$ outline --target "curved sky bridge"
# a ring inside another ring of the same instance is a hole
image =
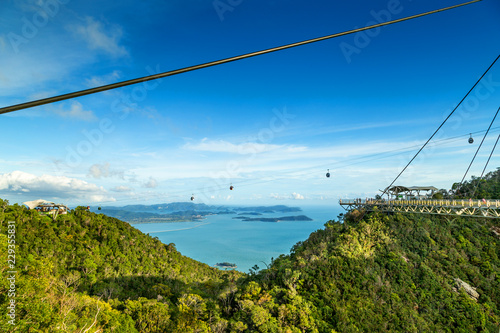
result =
[[[500,200],[494,199],[452,199],[448,200],[438,199],[422,199],[406,200],[396,199],[390,200],[378,199],[350,199],[344,200],[340,199],[339,203],[345,210],[360,209],[365,209],[368,211],[395,212],[408,213],[418,213],[444,215],[474,217],[496,218],[500,218]]]

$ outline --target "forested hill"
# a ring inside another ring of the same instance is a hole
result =
[[[87,332],[109,331],[122,332],[145,332],[153,322],[159,327],[171,321],[170,317],[181,303],[211,298],[215,290],[228,287],[242,274],[238,272],[224,272],[181,255],[172,244],[165,245],[157,239],[144,234],[127,223],[101,214],[94,214],[80,206],[66,215],[59,215],[56,221],[17,205],[10,205],[0,199],[0,212],[1,230],[0,237],[2,278],[0,282],[0,294],[1,332],[11,332],[12,328],[6,321],[8,294],[7,267],[7,221],[15,221],[16,261],[17,278],[16,283],[16,328],[18,332],[75,332],[82,332],[93,325]]]
[[[481,177],[472,176],[470,181],[464,181],[462,185],[458,183],[453,184],[452,189],[456,197],[460,198],[495,199],[500,199],[500,168],[497,168],[497,170],[489,172],[481,178]]]
[[[325,229],[311,234],[308,240],[295,246],[290,257],[284,257],[275,262],[272,269],[262,274],[263,280],[280,273],[284,285],[308,304],[316,326],[321,333],[332,329],[342,332],[439,332],[443,331],[464,332],[482,331],[499,332],[500,318],[500,230],[498,221],[485,219],[457,218],[427,215],[395,215],[389,216],[378,213],[368,214],[360,221],[363,212],[354,211],[345,217],[344,224],[333,222],[327,224]],[[465,290],[461,281],[467,283],[478,292],[478,299],[473,299]]]
[[[261,271],[247,274],[220,271],[180,255],[172,244],[166,245],[118,220],[78,209],[53,221],[17,205],[11,206],[2,201],[0,207],[1,232],[0,237],[0,261],[7,262],[7,221],[16,221],[17,261],[16,326],[11,327],[4,318],[8,300],[7,268],[2,265],[2,279],[0,283],[1,327],[4,331],[31,332],[358,332],[498,332],[500,319],[500,225],[495,219],[440,217],[428,215],[385,215],[381,213],[365,214],[356,210],[337,221],[326,222],[325,228],[312,233],[308,239],[295,245],[289,255],[282,255]]]

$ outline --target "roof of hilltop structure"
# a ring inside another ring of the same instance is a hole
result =
[[[418,193],[421,191],[430,191],[434,192],[439,190],[437,188],[433,186],[413,186],[409,187],[397,185],[394,186],[389,187],[391,188],[386,189],[386,192],[393,194],[396,194],[404,192],[405,193],[417,192]]]
[[[38,200],[23,202],[29,209],[33,209],[39,206],[49,206],[66,207],[65,205],[61,204],[56,204],[53,202],[42,199],[38,199]]]

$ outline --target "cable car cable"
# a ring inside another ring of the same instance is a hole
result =
[[[341,161],[334,163],[330,163],[308,168],[301,169],[302,173],[297,174],[302,175],[314,170],[324,167],[333,165],[341,167],[345,167],[369,162],[386,158],[392,157],[403,154],[409,151],[413,150],[413,148],[418,148],[422,145],[416,145],[407,147],[384,152],[369,155]],[[459,136],[438,140],[432,142],[434,146],[442,145],[448,143],[461,141],[466,134]],[[472,132],[475,134],[486,132],[484,130],[480,131]],[[500,127],[494,127],[495,130],[500,128]],[[353,163],[344,164],[348,162],[352,162]]]
[[[70,99],[118,88],[126,86],[162,78],[192,71],[235,61],[269,53],[317,42],[359,32],[392,24],[436,13],[482,1],[483,0],[474,0],[468,2],[435,10],[402,18],[365,27],[350,30],[325,36],[302,41],[262,50],[228,58],[223,59],[183,68],[170,71],[114,83],[51,97],[0,108],[0,114],[16,111],[33,107]]]
[[[344,167],[365,163],[372,161],[391,157],[406,153],[416,148],[422,147],[420,145],[415,145],[407,147],[373,154],[340,161],[334,163],[330,163],[299,169],[298,177],[299,176],[312,172],[316,173],[318,169],[329,166],[333,166]],[[457,142],[463,140],[463,136],[469,136],[466,134],[434,141],[432,143],[436,146],[446,144],[450,142]],[[248,183],[242,182],[238,185],[241,187],[244,187],[248,185],[259,184],[275,181],[276,179],[272,179],[272,180]],[[292,171],[288,172],[285,169],[285,172],[281,172],[281,174],[287,176],[296,171]],[[484,130],[480,131],[472,132],[476,134],[484,132]],[[281,177],[277,179],[287,179],[285,177]],[[500,129],[500,127],[496,127],[492,129]]]
[[[476,185],[472,194],[470,197],[473,198],[477,189],[478,185],[479,185],[481,180],[482,180],[484,173],[488,165],[493,153],[494,152],[498,142],[500,138],[500,134],[497,138],[497,139],[491,152],[480,177],[476,184]]]
[[[493,66],[500,57],[500,53],[483,74],[476,82],[472,87],[457,105],[451,112],[444,120],[441,124],[425,143],[415,155],[408,163],[392,182],[389,186],[385,188],[381,196],[383,196],[386,192],[395,182],[408,167],[419,154],[433,138],[446,122],[449,119],[462,103],[474,89],[479,83],[482,79]]]
[[[490,129],[498,114],[500,110],[500,107],[499,107],[496,112],[486,132],[473,157],[457,189],[458,190],[460,189],[468,172],[474,161],[485,139]]]
[[[284,170],[280,173],[281,177],[267,180],[262,180],[258,181],[252,180],[238,182],[238,188],[243,188],[254,185],[270,183],[279,180],[286,179],[291,175],[295,174],[299,176],[310,174],[311,172],[316,173],[329,166],[335,166],[335,169],[343,168],[354,165],[376,161],[404,154],[420,147],[422,145],[413,145],[406,147],[387,151],[339,161],[332,163],[328,163],[302,168]],[[222,191],[228,186],[222,183],[208,187],[190,188],[192,189],[165,193],[156,193],[142,194],[131,201],[131,198],[120,198],[111,200],[105,200],[98,202],[101,204],[106,203],[108,204],[126,202],[136,202],[141,200],[160,199],[167,197],[174,198],[181,200],[187,196],[189,192],[195,190],[196,193],[207,191]],[[430,142],[435,146],[440,146],[456,142],[462,141],[464,137],[468,137],[469,133],[456,136],[437,140]],[[491,128],[490,132],[495,132],[500,129],[500,126]],[[484,130],[471,132],[476,135],[486,132]]]
[[[315,173],[320,169],[327,166],[334,166],[337,168],[343,168],[354,165],[361,164],[397,156],[403,154],[420,147],[420,144],[384,152],[372,154],[365,156],[339,161],[335,163],[331,163],[298,169],[293,169],[285,170],[280,173],[280,177],[266,180],[251,180],[238,182],[238,188],[245,188],[254,185],[265,184],[285,179],[287,179],[293,174],[300,176],[306,175],[312,172]],[[150,199],[163,198],[167,195],[170,197],[176,197],[181,199],[186,196],[189,192],[185,190],[180,191],[158,194],[141,195],[141,197],[137,197],[137,200],[148,198]],[[223,191],[226,187],[225,182],[220,182],[220,184],[214,184],[211,186],[199,187],[190,189],[189,191],[195,190],[198,193]],[[455,142],[462,141],[464,137],[468,136],[466,133],[461,135],[438,140],[432,142],[434,146],[439,146]],[[126,202],[131,199],[118,199],[108,202]],[[500,129],[500,127],[495,127],[490,130],[490,132]],[[484,133],[485,130],[473,132],[475,134]]]

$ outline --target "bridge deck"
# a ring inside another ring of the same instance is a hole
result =
[[[483,200],[469,200],[465,199],[445,200],[395,200],[355,199],[339,200],[340,205],[346,209],[355,209],[364,208],[370,211],[376,210],[387,212],[405,212],[446,215],[473,216],[491,218],[500,218],[500,200],[495,199]]]

